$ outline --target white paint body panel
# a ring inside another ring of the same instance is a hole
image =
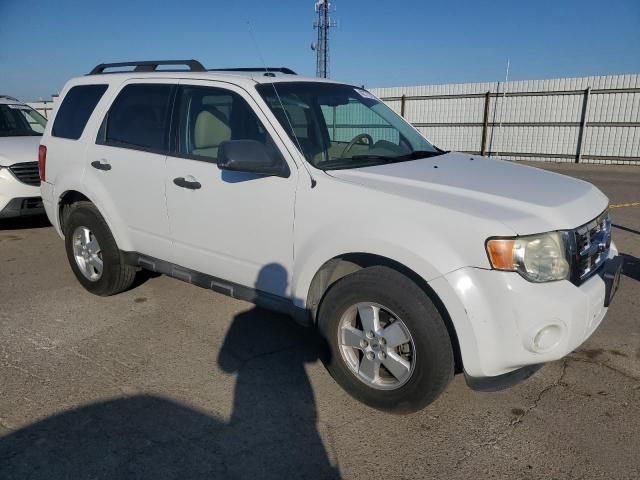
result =
[[[290,296],[293,259],[293,239],[295,197],[298,173],[294,162],[289,161],[291,174],[288,178],[268,177],[240,172],[222,171],[214,163],[169,156],[166,167],[166,197],[170,229],[172,233],[175,263],[197,271],[280,296]],[[229,90],[245,99],[281,150],[286,153],[278,134],[254,100],[245,90],[227,82],[202,81],[185,79],[179,83]],[[203,185],[198,191],[177,187],[172,180],[179,177],[189,177]]]
[[[145,251],[149,255],[171,261],[171,240],[165,200],[166,155],[143,151],[96,144],[95,139],[107,108],[104,113],[94,120],[92,141],[87,142],[84,171],[83,185],[91,191],[102,192],[99,197],[107,197],[111,200],[112,217],[116,217],[123,223],[130,242],[129,251]],[[157,83],[164,84],[164,80],[134,80],[122,83],[103,97],[112,103],[126,86],[138,83],[152,84]],[[109,164],[112,170],[104,171],[92,167],[91,163],[96,161]]]
[[[332,176],[363,185],[375,190],[416,201],[428,206],[436,205],[455,213],[465,213],[488,222],[502,222],[517,234],[523,235],[577,227],[599,215],[608,206],[608,199],[591,184],[574,178],[535,168],[502,161],[456,153],[449,153],[438,157],[395,164],[391,164],[365,168],[329,172]]]
[[[76,84],[107,83],[109,88],[90,119],[79,142],[52,138],[48,126],[42,142],[48,146],[47,181],[41,188],[48,215],[58,229],[57,206],[62,193],[77,189],[93,201],[104,215],[121,250],[137,251],[239,284],[284,296],[299,308],[306,308],[309,289],[315,274],[330,259],[349,253],[371,253],[399,262],[426,280],[444,303],[457,332],[467,373],[482,377],[498,375],[523,366],[562,357],[586,339],[604,316],[602,280],[596,276],[578,288],[569,282],[531,284],[517,274],[491,271],[484,246],[487,238],[574,228],[593,219],[606,208],[608,199],[589,183],[527,167],[455,153],[427,159],[359,169],[323,172],[308,165],[254,88],[257,82],[274,80],[261,77],[215,73],[92,75],[71,81],[63,93]],[[224,86],[238,92],[250,103],[278,145],[291,170],[290,178],[254,178],[241,173],[221,172],[214,164],[175,157],[148,158],[148,153],[129,150],[103,152],[94,144],[99,124],[121,84],[135,76],[164,82]],[[527,346],[532,330],[547,319],[556,319],[566,326],[566,334],[555,348],[543,354],[531,352]],[[111,183],[102,180],[99,171],[88,173],[90,162],[105,156],[124,177]],[[201,190],[186,190],[173,185],[173,179],[190,175],[202,184]],[[285,279],[272,269],[274,265],[283,267]],[[153,173],[143,166],[154,163]]]

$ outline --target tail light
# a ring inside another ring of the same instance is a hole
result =
[[[47,147],[43,145],[39,145],[38,160],[39,176],[41,181],[46,181],[45,172],[46,174],[46,163]]]

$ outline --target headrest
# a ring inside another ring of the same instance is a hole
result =
[[[198,149],[216,146],[223,142],[231,139],[231,130],[227,124],[211,112],[207,110],[203,110],[197,115],[194,130],[194,147]]]

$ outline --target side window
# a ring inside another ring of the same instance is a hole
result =
[[[109,85],[81,85],[73,87],[69,90],[60,106],[52,128],[52,136],[76,140],[80,138],[88,120],[99,101],[107,89]]]
[[[132,84],[124,87],[113,103],[105,119],[99,140],[99,142],[109,145],[139,148],[157,151],[168,151],[168,133],[172,94],[174,86],[166,84]]]
[[[234,140],[254,140],[275,150],[275,145],[252,109],[242,97],[233,92],[218,88],[197,86],[180,86],[177,98],[178,113],[176,150],[178,154],[199,157],[206,160],[216,161],[220,144],[225,141]]]

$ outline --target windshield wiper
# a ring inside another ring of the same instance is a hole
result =
[[[362,154],[360,155],[354,155],[350,157],[347,157],[343,160],[350,160],[348,159],[355,160],[392,160],[398,157],[387,156],[385,155],[372,155]]]
[[[441,155],[447,152],[443,151],[431,151],[421,150],[417,150],[410,153],[400,158],[407,159],[405,158],[414,159],[419,159],[432,157]]]
[[[426,151],[418,150],[407,154],[398,156],[371,154],[364,154],[354,155],[350,157],[338,158],[321,162],[317,166],[322,169],[329,170],[347,168],[356,168],[369,166],[373,166],[367,163],[354,165],[353,161],[375,162],[386,163],[394,163],[431,157],[441,155],[449,152],[441,151]]]
[[[418,150],[407,154],[398,156],[376,155],[369,155],[365,154],[361,155],[355,155],[350,158],[353,160],[383,160],[391,163],[426,158],[441,155],[446,152],[434,151],[426,151]]]

